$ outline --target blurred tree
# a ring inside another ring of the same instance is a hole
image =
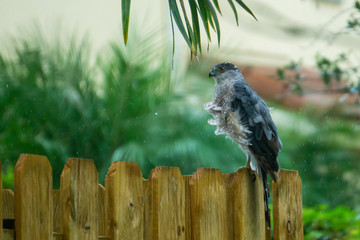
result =
[[[213,134],[213,128],[206,123],[208,116],[202,109],[201,105],[194,110],[187,105],[187,96],[174,91],[174,78],[170,66],[171,62],[162,42],[155,39],[155,34],[146,38],[136,38],[141,44],[133,40],[126,49],[113,42],[110,48],[101,55],[95,65],[90,64],[88,42],[72,40],[51,42],[38,31],[32,36],[13,41],[8,55],[0,52],[0,154],[5,172],[4,179],[5,188],[12,187],[13,168],[20,153],[28,153],[46,155],[50,160],[54,173],[54,185],[58,186],[60,173],[69,157],[93,158],[100,173],[99,178],[102,182],[112,161],[121,160],[138,162],[145,177],[147,177],[154,165],[171,165],[180,166],[183,174],[189,174],[195,171],[198,166],[216,167],[229,172],[241,165],[238,161],[225,161],[241,154],[239,149],[233,147],[230,141],[226,142],[221,149],[216,147],[222,140]]]

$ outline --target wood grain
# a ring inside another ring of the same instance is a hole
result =
[[[99,236],[105,237],[106,235],[107,237],[107,223],[105,211],[106,211],[105,192],[105,187],[100,184],[98,184],[98,208],[99,218],[98,216],[99,222],[98,220],[99,226]]]
[[[2,203],[3,215],[3,219],[15,219],[14,199],[14,193],[12,190],[8,189],[3,189],[2,192]]]
[[[60,196],[61,200],[63,235],[64,240],[74,239],[89,240],[97,240],[99,231],[98,224],[98,174],[93,161],[88,159],[77,159],[73,158],[69,159],[61,174]]]
[[[53,190],[53,228],[53,232],[56,233],[62,233],[62,218],[60,204],[60,190]]]
[[[112,239],[135,240],[139,240],[143,239],[144,231],[143,232],[144,224],[144,207],[143,184],[143,178],[141,172],[137,163],[129,162],[121,162],[117,161],[112,163],[105,180],[106,209],[106,217],[108,220],[109,225],[108,234]]]
[[[184,175],[183,178],[185,186],[185,232],[186,236],[185,239],[187,240],[191,240],[191,225],[192,227],[191,218],[191,213],[190,190],[190,186],[189,186],[192,175]]]
[[[14,238],[14,221],[15,217],[14,200],[14,193],[12,190],[8,189],[3,189],[2,192],[2,204],[4,224],[3,226],[2,233],[3,240],[13,240]]]
[[[245,239],[261,240],[265,239],[265,217],[263,193],[263,189],[261,180],[255,171],[245,168],[241,168],[236,172],[234,177],[228,188],[232,191],[233,198],[234,228],[234,239]]]
[[[146,186],[145,193],[145,218],[146,228],[145,239],[151,240],[184,239],[186,235],[185,222],[185,187],[183,179],[179,169],[174,167],[156,167],[151,173]]]
[[[227,234],[227,239],[229,240],[233,240],[234,238],[234,199],[233,182],[235,177],[235,173],[231,173],[227,174],[223,174],[224,181],[226,185],[226,212],[227,220],[226,218],[228,231]]]
[[[274,234],[274,240],[302,240],[303,238],[302,204],[302,186],[300,177],[297,171],[285,170],[280,170],[279,175],[280,180],[276,183],[273,182],[273,204]]]
[[[52,238],[53,227],[52,204],[52,170],[49,162],[47,158],[42,156],[26,154],[21,154],[15,167],[14,178],[15,220],[16,239],[20,240],[27,239],[31,240],[35,239],[40,240],[47,240]]]
[[[14,230],[4,229],[3,228],[3,232],[2,234],[3,240],[14,240],[15,238]]]
[[[193,174],[189,184],[190,188],[191,214],[191,220],[192,226],[191,233],[193,240],[222,239],[227,239],[228,233],[226,219],[227,219],[226,212],[226,189],[225,182],[219,169],[199,168],[196,173]]]

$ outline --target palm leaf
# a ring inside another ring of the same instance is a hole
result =
[[[207,4],[206,0],[198,0],[199,10],[200,16],[203,22],[204,28],[205,30],[209,41],[211,41],[211,38],[209,26],[209,22],[207,10]]]
[[[192,45],[191,52],[196,54],[197,45],[194,33],[192,29],[186,12],[185,7],[183,0],[180,0],[180,4],[182,9],[185,21],[188,33],[189,39]]]
[[[185,28],[180,15],[179,10],[177,5],[176,0],[169,0],[169,6],[173,19],[174,19],[177,26],[180,32],[188,45],[190,49],[192,49],[192,45],[190,40],[188,36]]]
[[[246,4],[241,0],[236,0],[237,3],[246,11],[252,16],[253,16],[256,21],[258,21],[256,17],[250,9],[251,8],[248,8]]]
[[[174,29],[174,25],[173,20],[172,13],[170,10],[171,29],[172,31],[172,54],[174,57],[175,49],[175,38]],[[173,66],[173,60],[172,62],[172,68]]]
[[[238,21],[238,16],[236,8],[232,0],[228,0],[228,2],[233,11],[236,21],[238,27],[239,26]]]
[[[218,0],[187,0],[190,8],[191,20],[188,17],[184,0],[179,0],[181,9],[178,8],[177,0],[168,0],[171,23],[171,26],[173,38],[173,55],[175,50],[174,27],[174,21],[181,34],[191,51],[191,55],[201,53],[202,52],[201,43],[200,19],[203,24],[207,37],[208,41],[211,42],[210,26],[217,33],[218,43],[220,47],[221,33],[219,20],[216,12],[222,14]],[[130,11],[130,4],[131,0],[122,0],[122,18],[124,38],[125,45],[127,42]],[[257,18],[248,6],[241,0],[234,0],[256,20]],[[238,24],[239,26],[237,10],[233,0],[227,0],[234,14],[237,26]],[[198,13],[200,17],[199,19]]]
[[[220,39],[221,35],[219,22],[217,16],[216,12],[214,8],[209,0],[207,0],[210,11],[212,15],[212,18],[214,21],[216,29],[218,41],[218,46],[220,46]]]
[[[198,15],[197,9],[197,5],[195,1],[196,0],[189,0],[189,3],[191,12],[193,28],[194,33],[195,37],[195,41],[199,50],[200,54],[201,52],[201,46],[200,29]]]
[[[130,8],[131,0],[122,0],[122,19],[123,33],[125,45],[127,44],[128,34],[129,21],[130,13]]]
[[[215,6],[219,13],[222,14],[221,11],[218,1],[219,0],[213,0]]]

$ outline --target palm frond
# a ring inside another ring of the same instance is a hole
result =
[[[238,16],[237,11],[235,5],[232,0],[228,0],[228,2],[233,11],[236,21],[238,27],[239,24],[238,23]]]
[[[217,34],[217,40],[219,48],[220,46],[220,37],[221,39],[220,25],[217,14],[222,15],[220,6],[218,0],[187,0],[187,5],[185,0],[180,0],[180,9],[176,0],[168,0],[173,38],[173,53],[174,51],[174,21],[192,54],[196,56],[202,53],[201,40],[201,36],[199,22],[199,15],[208,39],[211,42],[210,26]],[[128,32],[130,9],[130,4],[131,0],[122,0],[122,20],[124,37],[125,45],[128,37]],[[241,0],[235,0],[236,3],[253,17],[256,21],[257,18],[248,6]],[[238,24],[238,15],[236,7],[233,0],[227,0],[234,14],[237,26]],[[188,7],[190,10],[190,15],[187,11]],[[187,16],[191,15],[191,21]]]
[[[125,45],[127,44],[128,34],[129,21],[130,15],[130,8],[131,0],[122,0],[122,17],[123,33]]]
[[[199,22],[198,14],[199,14],[209,42],[211,39],[210,26],[217,34],[217,39],[218,45],[220,48],[220,41],[221,37],[220,24],[218,18],[218,12],[221,16],[221,9],[218,0],[188,0],[188,5],[189,5],[192,18],[192,23],[190,23],[185,5],[183,0],[180,0],[183,18],[180,17],[179,10],[176,4],[176,0],[169,0],[169,6],[171,14],[171,17],[175,22],[177,26],[189,47],[192,54],[196,55],[201,54],[202,50],[201,45],[201,41]],[[257,20],[257,19],[253,13],[247,5],[243,1],[239,0],[235,0],[238,5],[246,11]],[[228,0],[228,3],[232,9],[235,16],[236,22],[238,26],[238,17],[237,10],[233,1],[232,0]],[[187,29],[184,28],[184,22],[186,23]]]
[[[256,21],[257,21],[257,19],[251,10],[247,6],[244,2],[240,0],[236,0],[237,3],[246,11],[252,16],[253,16]]]

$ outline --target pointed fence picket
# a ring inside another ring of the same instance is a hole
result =
[[[149,179],[144,179],[137,164],[130,162],[112,162],[105,180],[105,187],[98,183],[98,173],[92,160],[70,158],[62,172],[60,189],[52,190],[52,171],[48,159],[42,156],[22,154],[17,163],[14,176],[14,191],[1,188],[1,170],[0,175],[0,221],[1,231],[0,240],[26,239],[83,240],[107,239],[140,240],[199,240],[204,239],[235,240],[240,239],[271,240],[271,232],[265,225],[263,191],[261,181],[255,173],[248,169],[240,169],[234,173],[222,174],[219,169],[200,168],[192,175],[182,176],[179,169],[175,167],[157,167],[152,170]],[[303,240],[301,180],[296,171],[280,170],[278,183],[273,183],[273,240],[297,239]]]
[[[27,239],[47,240],[53,237],[53,212],[52,199],[52,170],[49,162],[46,157],[33,155],[26,155],[22,154],[19,159],[16,165],[14,175],[14,190],[15,212],[15,229],[16,239],[22,240]]]
[[[226,187],[224,179],[219,169],[200,168],[193,175],[189,183],[190,193],[190,219],[192,227],[191,235],[191,239],[197,240],[214,239],[226,239],[227,237],[226,208]]]

